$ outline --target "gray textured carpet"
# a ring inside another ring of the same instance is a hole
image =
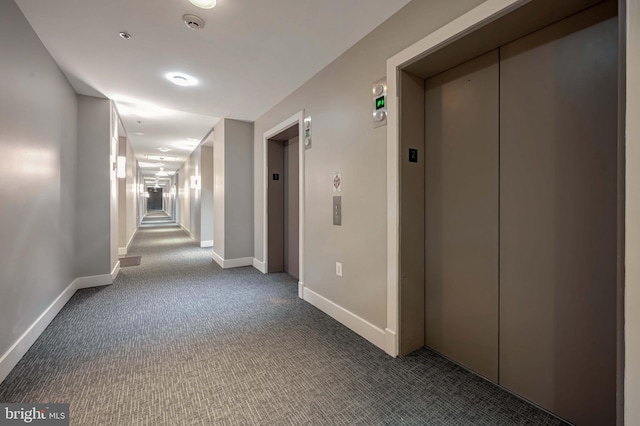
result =
[[[405,358],[394,359],[299,298],[295,280],[284,274],[263,275],[251,267],[224,271],[211,261],[211,249],[198,248],[178,227],[139,229],[129,255],[143,255],[145,260],[140,267],[123,269],[113,286],[78,291],[0,387],[0,402],[70,402],[72,425],[370,425],[393,424],[448,425],[559,425],[557,420],[425,349]]]

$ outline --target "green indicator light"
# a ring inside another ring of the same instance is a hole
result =
[[[385,97],[383,96],[376,99],[376,111],[385,107]]]

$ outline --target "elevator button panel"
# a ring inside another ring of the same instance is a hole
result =
[[[341,196],[333,196],[333,225],[340,226],[341,226],[342,211],[341,204]]]
[[[373,95],[373,123],[375,128],[383,126],[387,124],[387,88],[386,79],[381,79],[374,83],[372,91]]]
[[[304,144],[307,148],[311,146],[312,137],[311,120],[311,116],[306,116],[308,117],[305,117],[303,122],[304,134]]]

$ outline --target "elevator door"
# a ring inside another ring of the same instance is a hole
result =
[[[617,22],[615,17],[604,21],[593,9],[504,46],[501,50],[501,113],[500,308],[500,384],[579,425],[615,424],[616,373],[616,333],[617,59]]]
[[[468,367],[493,381],[498,382],[498,285],[499,119],[499,52],[495,50],[426,81],[425,88],[425,265],[425,339],[426,345]]]
[[[163,209],[163,188],[148,188],[148,192],[149,196],[147,199],[147,211],[157,211]]]
[[[269,273],[285,271],[295,278],[299,278],[299,146],[298,125],[268,140],[268,242],[268,260],[267,265]]]
[[[615,2],[607,2],[547,27],[425,81],[425,345],[569,421],[582,425],[616,424],[617,159],[617,14]]]

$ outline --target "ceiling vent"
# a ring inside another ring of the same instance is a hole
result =
[[[183,15],[183,21],[187,27],[193,30],[195,30],[202,29],[205,25],[205,21],[201,18],[195,15],[190,14],[187,14]]]

